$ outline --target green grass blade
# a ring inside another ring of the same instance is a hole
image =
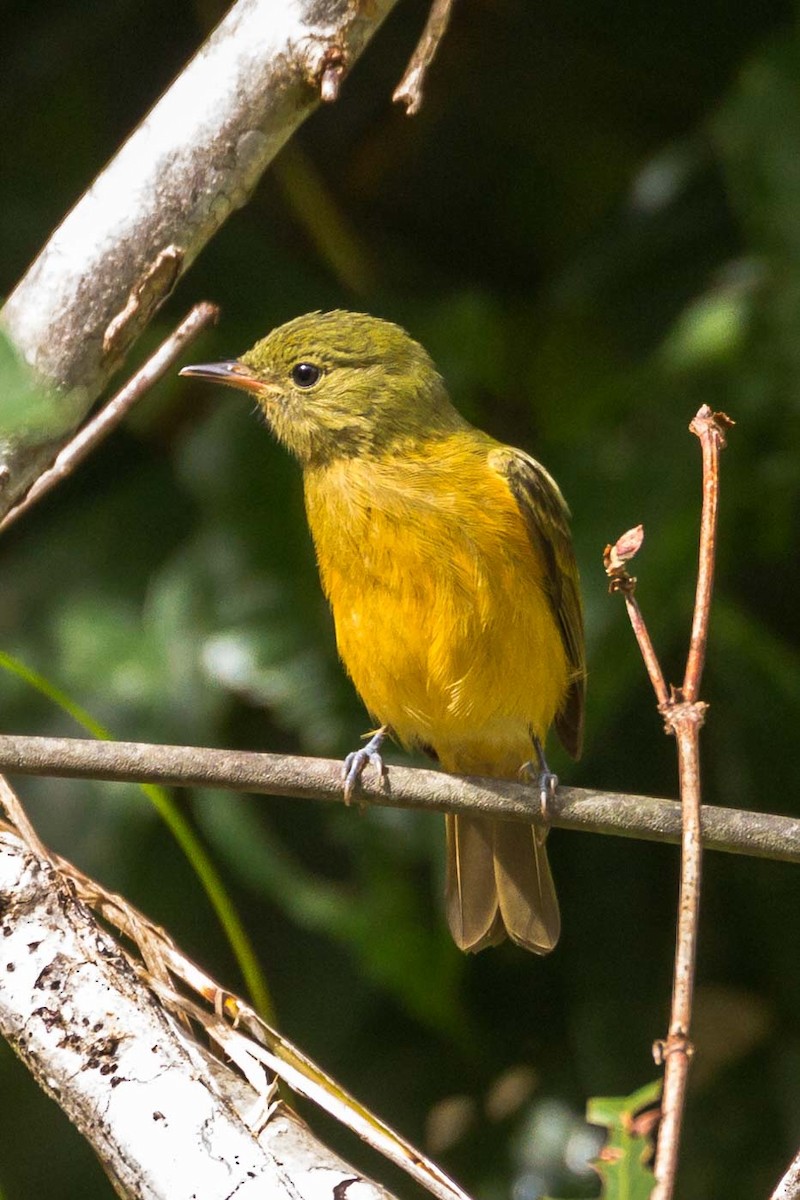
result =
[[[140,784],[140,788],[169,828],[194,870],[224,930],[254,1005],[262,1017],[271,1023],[274,1019],[273,1007],[267,984],[253,947],[225,885],[212,860],[188,821],[165,789],[152,784]],[[112,734],[51,681],[12,656],[0,650],[0,667],[29,685],[74,719],[76,723],[99,740],[114,741]]]

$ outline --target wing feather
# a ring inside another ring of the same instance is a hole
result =
[[[563,745],[573,757],[578,758],[582,748],[586,683],[585,644],[578,571],[569,526],[569,510],[556,483],[541,464],[524,452],[507,446],[499,446],[489,453],[490,465],[505,478],[523,517],[530,540],[545,562],[547,570],[544,587],[558,625],[571,670],[571,680],[565,700],[555,720],[556,730]]]

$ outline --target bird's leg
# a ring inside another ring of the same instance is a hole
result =
[[[354,790],[359,783],[364,770],[368,764],[372,763],[378,772],[381,780],[385,778],[387,770],[380,753],[381,748],[389,732],[389,726],[381,726],[372,736],[364,747],[347,755],[343,765],[344,793],[345,803],[349,805],[352,800]]]
[[[545,821],[550,821],[550,803],[558,786],[558,776],[550,770],[546,760],[543,744],[537,734],[531,730],[530,734],[536,757],[536,762],[530,761],[524,763],[519,773],[522,778],[529,780],[536,780],[539,790],[541,813]]]

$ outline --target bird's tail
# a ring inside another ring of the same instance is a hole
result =
[[[545,848],[547,830],[465,814],[446,816],[447,850],[446,909],[452,936],[462,950],[474,952],[502,941],[505,936],[532,953],[545,954],[553,950],[560,934],[560,913]]]

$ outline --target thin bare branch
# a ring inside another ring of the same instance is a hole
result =
[[[219,788],[262,794],[343,803],[341,761],[193,747],[0,734],[0,770],[15,774],[158,783],[166,786]],[[358,801],[373,805],[417,808],[430,811],[466,811],[531,824],[543,819],[529,786],[513,781],[459,777],[436,771],[390,765],[385,785],[367,771],[361,782]],[[670,843],[680,842],[681,808],[677,801],[560,786],[548,807],[549,822],[562,828]],[[800,818],[707,806],[702,809],[703,842],[706,848],[796,863],[800,861]]]
[[[48,862],[52,861],[50,854],[39,838],[20,801],[4,776],[0,775],[0,810],[5,812],[31,852]]]
[[[434,0],[422,35],[403,76],[393,94],[393,100],[405,105],[407,115],[415,115],[419,110],[422,103],[425,76],[434,58],[448,25],[454,0]]]
[[[655,1062],[664,1064],[664,1082],[662,1094],[662,1118],[659,1129],[654,1170],[658,1182],[653,1200],[666,1200],[673,1195],[689,1066],[694,1052],[689,1035],[691,1023],[698,934],[702,860],[699,751],[698,727],[702,722],[705,705],[674,705],[665,716],[677,739],[683,817],[680,890],[670,1023],[667,1038],[656,1043],[654,1049]]]
[[[726,443],[725,432],[735,424],[725,413],[714,413],[707,405],[703,404],[688,428],[700,439],[703,463],[703,501],[701,521],[699,562],[692,630],[682,691],[683,699],[691,703],[698,698],[707,645],[712,591],[714,574],[719,496],[719,456]]]
[[[135,403],[162,377],[203,329],[217,320],[219,309],[214,305],[204,302],[195,306],[183,321],[150,358],[101,410],[83,426],[58,454],[51,466],[42,473],[24,497],[0,522],[0,534],[32,508],[39,500],[68,476],[122,420]]]
[[[707,705],[698,700],[707,645],[715,561],[719,496],[719,455],[725,444],[724,430],[734,423],[723,414],[715,414],[704,404],[689,427],[702,441],[703,487],[698,575],[690,645],[682,690],[674,693],[662,708],[667,730],[676,734],[682,809],[681,877],[670,1024],[666,1041],[657,1044],[657,1056],[665,1065],[661,1120],[654,1167],[657,1183],[653,1200],[671,1200],[674,1193],[688,1073],[694,1050],[690,1037],[697,949],[702,865],[699,733],[704,722]]]
[[[612,594],[620,591],[624,596],[628,615],[659,705],[665,705],[669,699],[667,684],[642,614],[635,596],[636,579],[628,573],[625,564],[633,558],[641,547],[644,539],[644,526],[639,525],[623,534],[615,544],[606,546],[604,554],[604,566],[610,581],[608,590]]]
[[[698,574],[690,644],[682,690],[668,689],[643,617],[633,596],[636,580],[627,573],[626,565],[636,554],[644,538],[641,525],[629,531],[604,551],[604,564],[612,592],[623,592],[628,612],[668,732],[677,738],[682,818],[680,890],[670,1025],[667,1038],[654,1044],[655,1061],[665,1064],[661,1122],[656,1151],[654,1200],[671,1200],[674,1190],[688,1070],[693,1052],[690,1033],[699,919],[704,813],[701,809],[699,734],[708,707],[698,699],[707,644],[715,561],[719,490],[719,454],[725,443],[725,430],[733,425],[732,419],[703,405],[689,426],[701,441],[703,468],[703,493]]]

